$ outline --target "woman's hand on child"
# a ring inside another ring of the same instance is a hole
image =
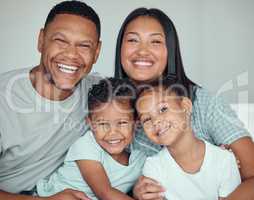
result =
[[[153,179],[143,176],[141,176],[136,183],[133,190],[133,194],[135,199],[138,200],[163,200],[165,190],[158,182]]]
[[[65,190],[54,195],[48,198],[50,200],[90,200],[83,192],[71,189],[65,189]]]

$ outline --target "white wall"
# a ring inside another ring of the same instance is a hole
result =
[[[102,24],[102,33],[103,47],[99,60],[93,70],[108,76],[113,75],[114,55],[116,39],[118,30],[124,19],[131,10],[140,6],[160,8],[167,13],[174,22],[178,31],[183,59],[188,76],[194,81],[215,93],[222,93],[230,103],[243,103],[254,102],[254,89],[252,77],[254,71],[253,69],[254,42],[253,38],[254,32],[254,0],[248,0],[181,0],[130,0],[126,1],[112,0],[87,0],[86,2],[90,5],[97,11],[101,18]],[[0,11],[0,25],[1,29],[0,36],[0,56],[1,62],[0,73],[13,69],[37,65],[39,61],[39,55],[36,49],[38,32],[43,25],[50,8],[60,0],[10,0],[1,2]]]

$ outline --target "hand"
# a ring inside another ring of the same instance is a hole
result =
[[[165,190],[158,182],[153,179],[143,176],[141,176],[138,180],[134,187],[133,192],[134,198],[137,200],[163,200]]]
[[[48,198],[48,200],[90,200],[83,192],[71,189],[65,189],[65,190],[54,195]]]

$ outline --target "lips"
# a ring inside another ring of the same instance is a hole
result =
[[[78,71],[79,67],[75,66],[68,65],[62,64],[58,64],[59,69],[61,72],[69,74],[73,74]]]

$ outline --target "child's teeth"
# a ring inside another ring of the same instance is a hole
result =
[[[111,143],[109,144],[115,144],[120,142],[122,140],[112,140],[107,142]]]

